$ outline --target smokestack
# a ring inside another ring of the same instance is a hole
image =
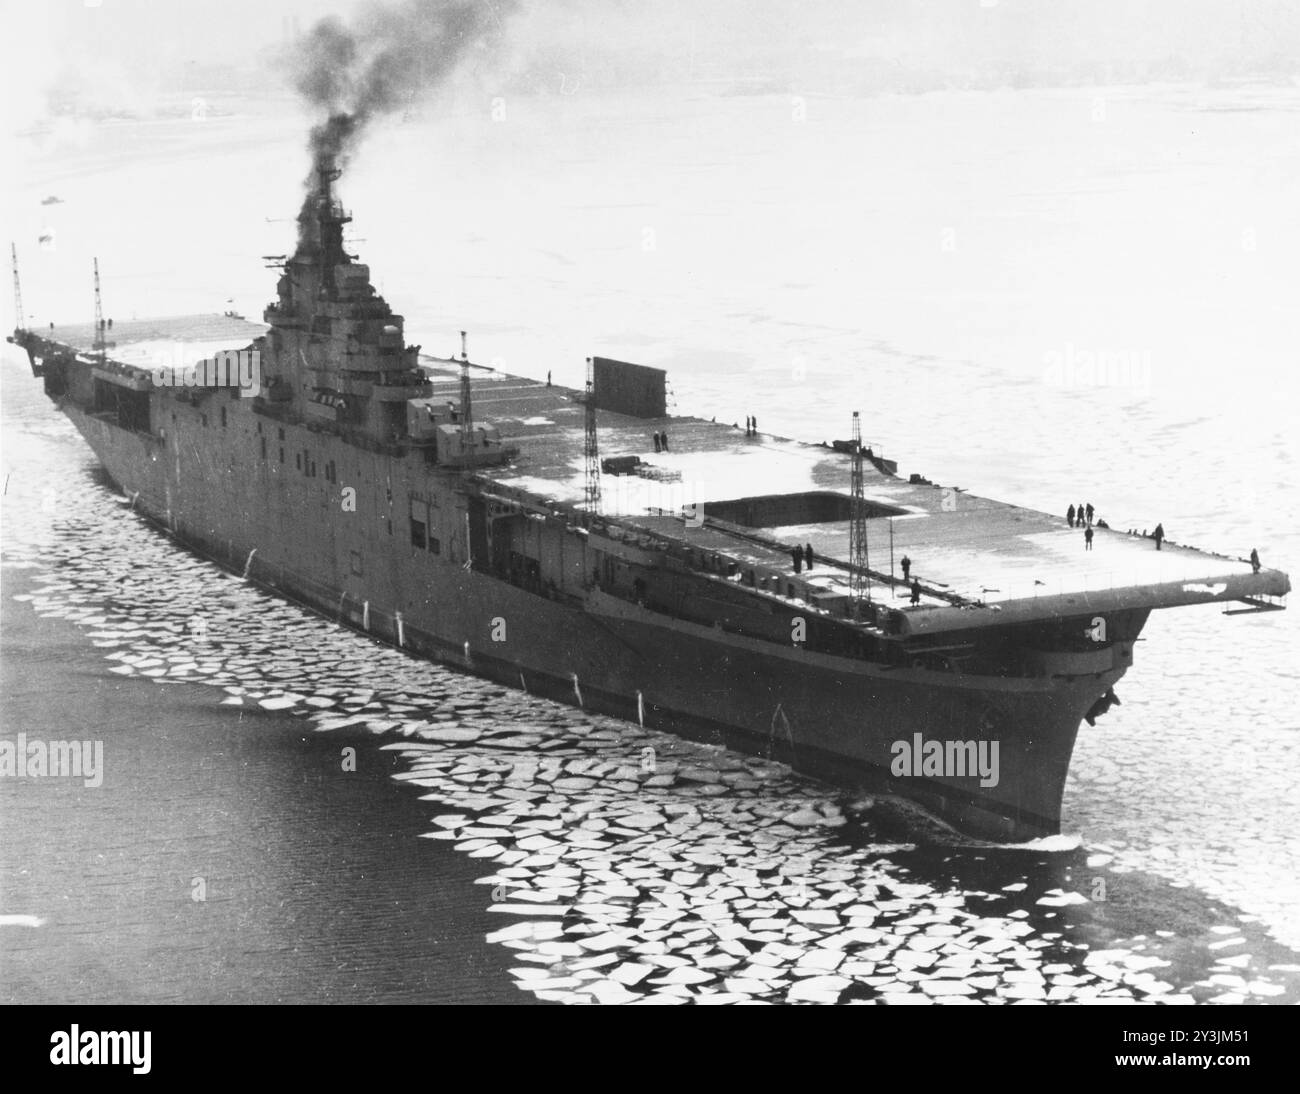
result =
[[[467,332],[465,330],[460,331],[462,347],[461,348],[461,357],[462,361],[468,361],[467,346]]]
[[[406,0],[362,11],[350,27],[333,17],[322,20],[295,44],[292,57],[297,90],[323,117],[311,130],[309,145],[314,169],[307,182],[308,193],[299,216],[299,244],[308,243],[315,202],[327,192],[323,174],[330,172],[330,182],[338,177],[371,120],[398,111],[417,94],[441,85],[469,50],[483,44],[493,30],[500,29],[500,15],[513,9],[514,0]]]

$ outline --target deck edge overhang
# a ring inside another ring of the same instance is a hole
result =
[[[1168,608],[1200,604],[1245,601],[1263,596],[1284,598],[1291,588],[1288,574],[1277,570],[1262,570],[1258,574],[1210,573],[1194,580],[1163,582],[1069,592],[1001,602],[955,606],[926,606],[901,610],[903,634],[926,634],[1046,621],[1091,613]]]

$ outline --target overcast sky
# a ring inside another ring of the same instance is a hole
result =
[[[586,71],[590,83],[677,81],[686,78],[771,80],[779,89],[872,92],[956,87],[1231,77],[1255,73],[1285,78],[1300,73],[1300,4],[1293,0],[520,0],[520,11],[504,18],[509,46],[496,60],[502,76],[526,87],[534,72]],[[32,123],[44,108],[47,87],[91,87],[109,105],[128,99],[138,108],[160,92],[191,89],[217,66],[236,66],[244,79],[259,72],[268,91],[278,84],[273,51],[324,14],[350,15],[361,4],[350,0],[1,0],[5,128]],[[505,10],[510,0],[483,0]]]

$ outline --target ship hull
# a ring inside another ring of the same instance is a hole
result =
[[[424,657],[534,693],[676,733],[770,757],[849,789],[894,794],[918,802],[964,833],[999,841],[1022,841],[1058,832],[1063,790],[1079,722],[1124,672],[1122,668],[1079,676],[1001,678],[876,664],[779,646],[663,615],[594,590],[582,601],[544,597],[457,562],[406,548],[381,506],[342,520],[338,503],[351,481],[400,496],[408,462],[374,453],[357,454],[354,480],[344,458],[354,450],[292,426],[271,447],[312,445],[321,455],[338,454],[341,471],[327,489],[317,479],[301,480],[285,462],[262,458],[222,434],[176,423],[166,439],[119,428],[71,403],[62,406],[115,482],[136,501],[136,508],[187,546],[338,622]],[[966,770],[922,763],[923,752],[955,741]],[[250,430],[255,416],[233,400],[231,416]],[[975,755],[997,763],[976,771]]]

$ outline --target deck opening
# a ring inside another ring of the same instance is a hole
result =
[[[847,495],[826,491],[760,496],[730,500],[705,502],[705,516],[744,527],[767,528],[812,524],[846,522],[850,519],[852,499]],[[867,518],[905,515],[906,510],[864,499]]]

